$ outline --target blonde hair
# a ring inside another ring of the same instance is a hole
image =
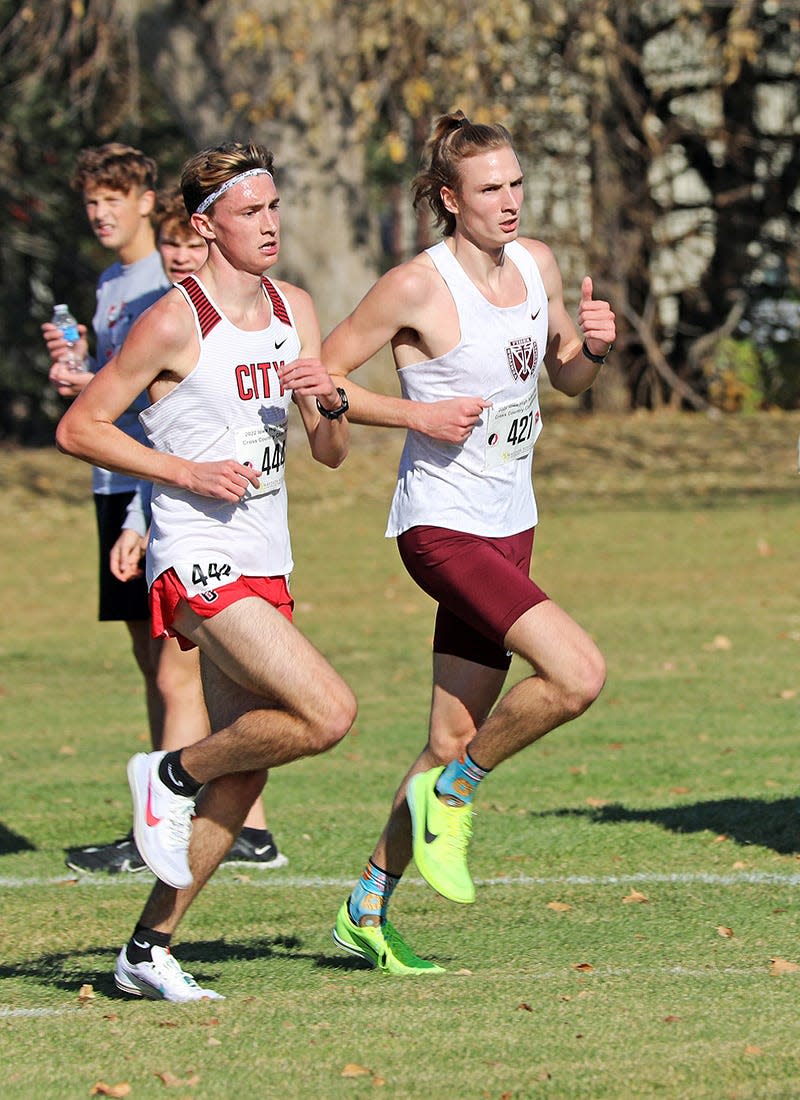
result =
[[[456,216],[445,207],[441,194],[442,187],[446,187],[457,193],[460,181],[460,165],[463,160],[489,150],[507,146],[513,149],[513,142],[510,132],[500,124],[473,124],[460,109],[437,118],[426,148],[428,164],[418,173],[412,184],[414,196],[413,202],[416,209],[422,202],[427,202],[434,214],[437,227],[444,226],[444,236],[452,236],[456,227]]]
[[[254,143],[227,142],[216,147],[204,149],[187,161],[182,172],[180,185],[186,209],[189,215],[193,214],[204,200],[230,179],[246,171],[260,169],[272,172],[273,154],[264,146]]]

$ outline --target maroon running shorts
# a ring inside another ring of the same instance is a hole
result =
[[[188,597],[184,586],[173,569],[168,569],[157,577],[150,588],[150,602],[153,637],[175,637],[183,651],[195,648],[195,644],[173,629],[173,623],[179,602],[183,601],[200,617],[209,618],[241,599],[253,596],[263,599],[277,609],[288,621],[292,622],[294,602],[289,592],[285,576],[269,577],[255,577],[243,576],[210,592]]]
[[[521,614],[549,598],[529,577],[534,532],[532,528],[511,536],[490,538],[433,526],[416,526],[402,533],[397,540],[399,552],[407,571],[417,584],[438,603],[433,646],[434,652],[453,655],[493,668],[508,669],[512,657],[504,645],[505,635]]]

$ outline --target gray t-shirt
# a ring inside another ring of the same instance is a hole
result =
[[[164,271],[158,251],[154,250],[149,256],[126,266],[117,261],[100,276],[96,294],[96,307],[93,323],[96,339],[97,357],[91,368],[96,372],[118,353],[133,322],[151,305],[161,297],[171,285]],[[93,492],[104,495],[136,490],[138,483],[136,478],[95,467],[93,471]],[[138,419],[139,412],[150,404],[147,394],[143,392],[115,423],[125,433],[145,445],[149,445]]]

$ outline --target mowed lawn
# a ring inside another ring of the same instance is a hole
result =
[[[340,471],[330,472],[310,462],[295,424],[289,450],[290,515],[294,533],[296,620],[355,689],[361,706],[354,731],[333,753],[274,772],[266,794],[269,821],[290,863],[276,872],[222,868],[182,925],[174,949],[185,967],[227,999],[181,1007],[126,999],[116,993],[110,973],[152,882],[145,876],[77,878],[62,863],[65,845],[108,840],[129,828],[125,760],[148,744],[142,693],[122,627],[96,623],[95,540],[87,469],[51,450],[0,452],[0,561],[3,614],[0,653],[0,1091],[3,1100],[101,1096],[193,1098],[554,1098],[565,1100],[800,1097],[796,1034],[800,992],[798,776],[799,641],[797,413],[733,419],[663,414],[618,418],[577,416],[558,410],[547,419],[534,466],[541,516],[533,562],[537,581],[593,634],[608,660],[608,684],[591,711],[496,770],[479,792],[470,862],[479,889],[474,907],[456,907],[433,894],[411,866],[393,901],[392,918],[416,949],[448,968],[440,978],[391,979],[338,952],[329,935],[334,916],[369,854],[402,771],[424,741],[430,690],[431,603],[408,578],[383,530],[401,438],[388,432],[354,431],[353,453]],[[510,679],[527,674],[515,660]]]

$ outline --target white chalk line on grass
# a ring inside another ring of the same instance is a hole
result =
[[[738,871],[724,874],[699,872],[640,872],[621,875],[512,876],[474,879],[475,885],[481,887],[543,887],[656,885],[661,884],[682,886],[697,885],[722,886],[755,885],[800,886],[800,872]],[[354,877],[342,878],[286,875],[266,870],[250,870],[244,867],[236,874],[232,868],[225,869],[209,882],[209,887],[234,885],[244,887],[291,889],[320,888],[352,888]],[[0,889],[17,889],[50,886],[124,887],[152,882],[152,876],[144,871],[132,874],[24,877],[0,876]],[[407,885],[428,886],[421,878],[410,877],[402,879]]]
[[[57,1016],[72,1013],[80,1010],[72,1007],[56,1008],[16,1008],[0,1005],[0,1019],[7,1018],[29,1018]]]

